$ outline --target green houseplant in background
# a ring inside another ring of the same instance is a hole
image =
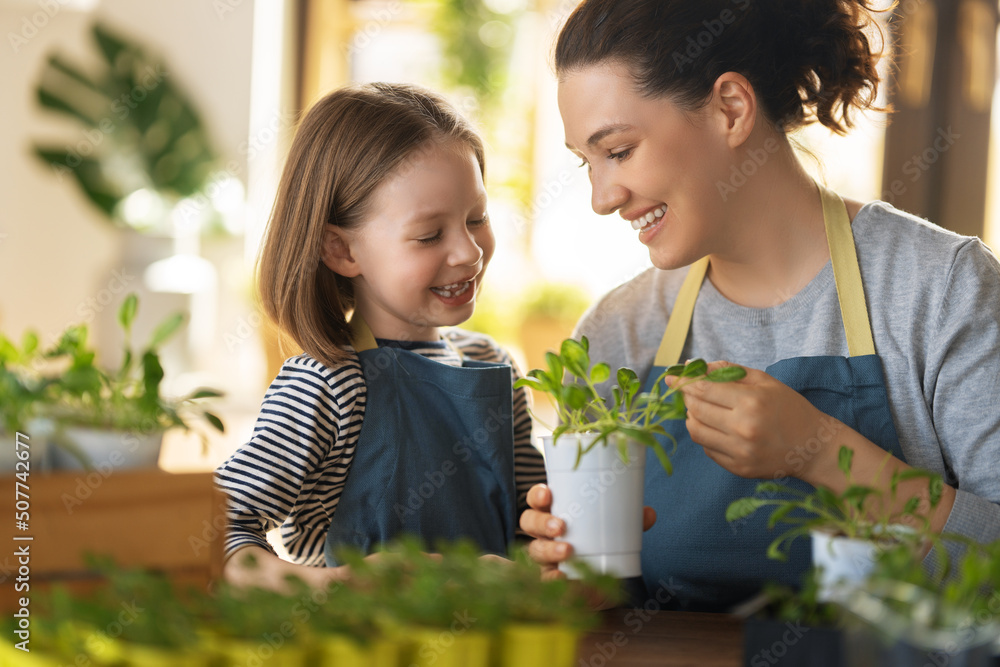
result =
[[[204,194],[218,162],[207,131],[193,103],[176,84],[176,74],[160,59],[149,55],[139,44],[117,35],[106,26],[96,22],[91,31],[100,56],[100,66],[90,74],[56,52],[48,57],[37,88],[37,101],[44,108],[68,118],[82,126],[82,139],[61,146],[52,141],[34,145],[35,155],[55,169],[60,179],[71,176],[89,201],[117,226],[171,234],[169,213],[180,201]]]
[[[844,596],[871,571],[878,551],[899,542],[913,551],[918,551],[931,539],[928,516],[941,501],[944,480],[938,474],[918,469],[894,471],[890,479],[890,493],[885,495],[876,487],[856,482],[852,477],[853,450],[843,446],[838,450],[838,465],[849,484],[840,495],[821,485],[808,494],[776,481],[761,482],[756,488],[756,495],[734,501],[727,509],[726,517],[729,522],[739,521],[766,507],[774,508],[767,525],[772,529],[779,523],[791,526],[773,541],[768,549],[768,556],[780,560],[787,558],[787,547],[799,536],[811,536],[814,565],[820,568],[820,599],[826,601]],[[914,496],[907,498],[901,509],[894,512],[900,482],[923,478],[928,484],[926,497]],[[878,478],[882,471],[881,467],[873,477]]]
[[[184,397],[171,399],[161,395],[161,383],[165,375],[158,356],[158,348],[179,330],[184,318],[178,312],[161,322],[144,348],[136,352],[131,343],[131,330],[138,312],[138,297],[129,293],[118,310],[118,321],[123,331],[125,342],[121,364],[114,370],[98,365],[96,352],[88,345],[88,330],[85,324],[68,327],[46,357],[65,360],[65,370],[52,378],[43,412],[55,424],[53,459],[61,467],[97,466],[126,467],[156,467],[163,434],[169,428],[191,429],[193,418],[204,418],[216,431],[225,432],[221,420],[203,406],[204,400],[220,397],[221,393],[211,389],[199,389]]]
[[[646,451],[651,448],[668,474],[672,472],[671,460],[656,436],[672,438],[662,424],[687,417],[680,388],[695,381],[729,382],[745,377],[745,370],[736,365],[709,371],[706,361],[698,359],[666,369],[647,392],[641,392],[642,383],[633,369],[621,368],[614,373],[610,399],[599,392],[597,386],[612,379],[612,370],[606,362],[591,363],[588,338],[579,340],[567,339],[562,342],[559,353],[546,354],[547,369],[533,369],[513,386],[530,387],[550,396],[559,420],[551,435],[543,437],[547,482],[552,491],[552,513],[566,522],[565,539],[573,545],[575,555],[599,571],[625,577],[639,576],[642,533],[644,467]],[[579,575],[571,564],[560,564],[560,569],[572,577]],[[667,376],[680,378],[673,388],[664,383]]]
[[[24,334],[20,346],[0,331],[0,440],[6,444],[0,450],[0,473],[19,471],[31,472],[28,463],[18,464],[17,447],[13,444],[17,433],[24,433],[30,440],[23,440],[34,450],[35,472],[47,466],[47,441],[44,436],[45,429],[40,427],[36,418],[38,406],[45,398],[52,380],[43,376],[38,367],[43,361],[37,334],[31,330]],[[32,440],[34,435],[41,436]]]

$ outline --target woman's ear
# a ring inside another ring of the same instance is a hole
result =
[[[361,269],[351,252],[349,238],[347,232],[339,226],[332,224],[326,224],[324,231],[321,259],[326,266],[335,273],[348,278],[353,278],[360,275]]]
[[[758,111],[754,89],[747,78],[735,72],[727,72],[719,76],[713,87],[713,104],[719,112],[727,142],[730,148],[736,148],[742,145],[749,137],[755,125]]]

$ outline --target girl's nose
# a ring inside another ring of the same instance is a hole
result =
[[[484,250],[477,242],[476,238],[470,231],[466,230],[465,234],[461,234],[457,242],[450,255],[452,264],[456,266],[466,266],[478,264],[484,254]]]
[[[598,172],[592,171],[590,177],[592,188],[592,208],[598,215],[608,215],[616,211],[628,201],[629,195],[627,188],[617,184]]]

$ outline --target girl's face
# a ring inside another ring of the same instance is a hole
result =
[[[637,231],[639,241],[648,247],[652,263],[659,269],[683,267],[712,252],[711,239],[722,231],[720,226],[726,218],[724,202],[717,183],[728,183],[729,152],[725,140],[719,135],[718,120],[709,113],[683,111],[666,98],[649,99],[636,92],[634,80],[624,65],[600,64],[569,72],[559,83],[558,98],[568,148],[586,163],[592,185],[592,207],[601,216],[616,212]]]
[[[437,340],[437,327],[459,325],[474,313],[476,295],[496,246],[487,215],[487,197],[478,162],[471,148],[456,142],[444,143],[432,140],[419,148],[375,191],[368,219],[355,230],[344,233],[357,273],[353,277],[357,309],[377,337],[401,340]]]

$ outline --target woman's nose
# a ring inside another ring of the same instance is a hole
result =
[[[624,187],[615,183],[597,172],[591,172],[592,192],[592,208],[598,215],[608,215],[616,211],[628,201],[629,191]]]

